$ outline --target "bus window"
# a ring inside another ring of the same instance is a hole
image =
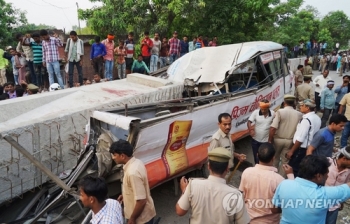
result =
[[[277,68],[276,61],[272,61],[264,65],[266,70],[268,74],[271,78],[273,80],[274,80],[278,79],[279,75],[279,72]]]

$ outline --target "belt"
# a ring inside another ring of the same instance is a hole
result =
[[[276,137],[274,137],[278,139],[289,140],[293,140],[293,138],[287,138]]]

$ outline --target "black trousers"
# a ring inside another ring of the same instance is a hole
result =
[[[148,56],[143,56],[143,60],[147,66],[149,70],[150,66],[150,58],[152,57]]]
[[[294,153],[288,164],[293,168],[293,172],[295,177],[299,176],[298,175],[299,170],[299,166],[302,160],[306,155],[306,148],[301,148],[300,146]]]
[[[320,97],[318,92],[315,92],[315,96],[316,110],[319,111],[320,109],[320,103],[321,97]]]
[[[100,78],[104,78],[104,71],[103,73],[104,65],[104,61],[102,57],[98,57],[100,58],[95,58],[91,61],[93,61],[93,66],[95,74],[98,74],[102,77]]]

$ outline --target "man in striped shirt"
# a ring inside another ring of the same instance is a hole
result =
[[[45,85],[44,84],[46,81],[46,78],[44,81],[43,77],[45,73],[45,69],[42,62],[43,62],[42,57],[43,59],[42,48],[42,42],[41,42],[39,33],[35,33],[31,35],[34,40],[34,42],[31,42],[30,45],[32,49],[33,53],[33,61],[37,84],[41,89],[43,89]],[[47,86],[48,86],[46,82],[46,87]]]
[[[177,38],[178,34],[176,30],[173,34],[173,38],[170,39],[169,42],[170,49],[168,54],[170,59],[170,64],[172,64],[175,60],[179,58],[181,49],[180,40]]]
[[[63,47],[63,42],[59,39],[57,34],[54,34],[54,37],[50,37],[47,30],[41,30],[40,33],[41,38],[43,39],[42,44],[43,62],[43,66],[47,68],[49,75],[49,83],[51,86],[54,82],[54,74],[56,74],[56,76],[58,83],[61,87],[64,90],[64,86],[62,78],[60,71],[59,57],[59,53],[58,49],[59,47]]]

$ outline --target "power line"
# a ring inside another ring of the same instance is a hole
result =
[[[69,9],[74,7],[76,6],[68,7],[62,7],[54,5],[53,4],[48,2],[44,0],[41,0],[44,2],[54,7],[61,9]]]
[[[41,5],[37,3],[33,2],[29,0],[26,0],[29,2],[38,6],[51,6],[49,5]]]

